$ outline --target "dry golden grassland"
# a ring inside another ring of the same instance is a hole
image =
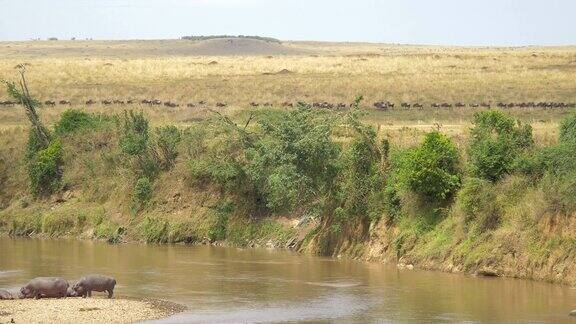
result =
[[[17,79],[16,65],[26,63],[31,91],[39,100],[70,100],[73,107],[84,107],[87,100],[129,100],[155,99],[179,103],[180,107],[171,109],[161,106],[90,106],[90,110],[116,113],[126,108],[145,109],[154,124],[172,123],[187,124],[207,115],[204,108],[186,108],[187,103],[206,101],[210,107],[217,102],[228,103],[227,112],[235,112],[247,108],[251,102],[278,104],[287,101],[350,103],[358,93],[365,96],[364,106],[371,106],[374,101],[417,102],[427,105],[434,102],[465,103],[527,102],[531,101],[576,102],[576,47],[476,48],[305,42],[288,42],[273,44],[250,40],[234,43],[223,40],[204,41],[159,40],[155,41],[45,41],[0,43],[0,79]],[[411,135],[439,127],[452,136],[464,136],[475,108],[409,110],[397,108],[387,112],[371,111],[368,120],[378,126],[381,131],[408,143],[418,139]],[[511,110],[512,114],[534,124],[537,141],[546,143],[555,138],[557,122],[566,111],[533,108]],[[0,107],[0,128],[26,125],[25,117],[19,107]],[[42,114],[48,123],[53,122],[66,107],[42,108]],[[0,101],[9,99],[4,91],[0,91]]]

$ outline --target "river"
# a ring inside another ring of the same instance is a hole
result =
[[[277,251],[262,249],[243,249],[203,246],[126,244],[110,245],[99,242],[66,240],[12,239],[0,237],[0,288],[16,289],[32,278],[38,276],[60,276],[73,280],[86,273],[99,273],[114,276],[118,283],[115,293],[124,296],[161,298],[189,306],[189,311],[161,321],[159,323],[316,322],[320,321],[349,323],[382,322],[528,322],[561,322],[570,320],[567,314],[576,307],[576,289],[534,281],[496,278],[484,278],[416,270],[399,270],[389,265],[303,255],[286,251]]]

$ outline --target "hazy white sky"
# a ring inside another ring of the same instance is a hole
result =
[[[0,0],[0,40],[22,40],[52,37],[65,38],[125,39],[179,38],[184,35],[242,34],[267,36],[290,40],[362,41],[394,43],[473,45],[530,45],[576,44],[576,0]]]

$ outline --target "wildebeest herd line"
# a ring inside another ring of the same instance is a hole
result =
[[[380,110],[386,110],[399,107],[403,109],[424,109],[426,105],[431,108],[489,108],[496,107],[505,109],[506,108],[576,108],[576,103],[554,102],[501,102],[495,103],[489,102],[467,103],[458,102],[454,103],[442,102],[426,104],[405,102],[399,104],[388,101],[379,101],[372,104],[374,108]],[[181,104],[170,101],[163,101],[156,99],[130,100],[108,99],[97,101],[91,99],[84,102],[85,106],[91,106],[96,104],[100,104],[104,106],[119,105],[130,105],[139,104],[147,106],[164,106],[170,108],[180,107]],[[310,103],[302,102],[315,108],[334,109],[344,109],[352,106],[354,104],[322,102],[316,102]],[[224,102],[217,102],[213,105],[209,104],[206,100],[197,102],[191,102],[181,105],[189,108],[213,106],[219,107],[225,107],[229,105]],[[279,104],[250,102],[248,106],[255,107],[279,107],[293,107],[294,103],[286,101]],[[40,104],[45,107],[66,106],[70,106],[74,103],[68,100],[46,100]],[[15,101],[0,101],[0,106],[9,107],[21,104]]]
[[[24,286],[20,290],[16,295],[6,290],[0,290],[0,300],[23,299],[32,298],[37,299],[44,298],[87,297],[91,297],[93,291],[102,292],[107,292],[108,298],[112,298],[116,282],[115,278],[97,274],[91,274],[83,277],[72,285],[66,279],[59,277],[38,277],[31,280]]]

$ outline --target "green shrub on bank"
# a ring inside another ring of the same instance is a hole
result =
[[[122,236],[125,232],[125,228],[109,220],[104,220],[94,228],[94,237],[98,239],[102,239],[107,241],[109,243],[118,243],[122,241]]]
[[[44,148],[38,137],[37,133],[34,129],[30,129],[28,135],[28,140],[27,142],[25,158],[28,163],[34,159],[38,153],[40,151]]]
[[[137,210],[143,205],[151,199],[153,191],[152,187],[152,183],[150,181],[147,177],[143,177],[138,179],[134,188],[133,199],[134,209]]]
[[[42,231],[42,215],[38,212],[33,212],[27,211],[27,212],[16,214],[10,217],[8,232],[10,236],[28,236],[34,234],[40,234]]]
[[[518,160],[515,166],[517,170],[531,177],[534,181],[538,181],[541,189],[544,193],[544,198],[547,203],[547,209],[553,213],[562,213],[568,215],[576,211],[576,112],[573,112],[561,122],[560,130],[559,143],[555,145],[538,149],[533,152],[527,153]]]
[[[43,216],[42,222],[42,231],[43,233],[53,237],[59,237],[70,233],[74,228],[78,220],[77,217],[69,213],[48,213]]]
[[[120,146],[123,153],[133,156],[138,156],[147,152],[149,136],[148,131],[148,121],[142,112],[136,113],[131,110],[129,112],[125,110],[122,120],[122,132],[120,140]]]
[[[139,232],[144,239],[147,243],[167,243],[169,238],[169,223],[165,220],[157,218],[149,217],[145,217],[143,221],[138,225]]]
[[[184,243],[188,244],[197,242],[203,238],[199,233],[201,229],[200,228],[201,226],[197,220],[192,220],[187,219],[183,220],[178,220],[171,222],[168,235],[168,241],[172,243]]]
[[[474,119],[474,126],[471,132],[471,137],[468,151],[470,172],[476,177],[486,179],[490,181],[496,181],[506,174],[511,173],[514,168],[514,162],[524,151],[533,146],[532,127],[529,125],[523,125],[506,114],[498,110],[486,110],[475,114]]]
[[[63,151],[61,142],[59,139],[55,139],[44,149],[39,151],[36,155],[29,163],[28,170],[31,187],[32,192],[37,195],[47,195],[53,193],[59,188],[62,175],[63,157]]]
[[[258,122],[261,132],[254,135],[244,151],[246,162],[243,168],[247,176],[249,182],[255,190],[254,196],[260,197],[267,208],[275,212],[292,210],[295,206],[307,203],[317,194],[326,191],[336,175],[336,165],[340,150],[339,146],[334,142],[331,136],[335,121],[333,117],[313,109],[309,106],[300,104],[295,110],[283,112],[278,120],[275,115],[262,115]]]
[[[500,220],[501,211],[496,200],[497,196],[495,190],[494,185],[490,182],[486,180],[477,178],[467,178],[457,196],[455,209],[461,211],[463,215],[465,224],[469,226],[473,225],[481,232],[498,227]]]
[[[444,201],[452,196],[460,186],[461,180],[460,172],[458,166],[459,157],[456,147],[449,138],[438,132],[431,132],[426,135],[422,144],[418,147],[407,151],[401,156],[397,166],[397,179],[401,187],[407,188],[428,200],[433,200]]]
[[[235,206],[231,201],[221,201],[216,205],[212,207],[211,216],[212,214],[213,220],[212,224],[209,228],[208,233],[208,237],[211,242],[220,241],[227,239],[227,234],[229,219],[232,213],[234,212]]]
[[[561,123],[560,128],[559,141],[562,143],[571,143],[576,145],[576,111],[572,111],[569,116],[564,119]]]
[[[177,147],[181,140],[181,131],[175,126],[172,125],[156,128],[156,145],[160,161],[161,167],[165,170],[169,169],[173,167],[178,153]]]

